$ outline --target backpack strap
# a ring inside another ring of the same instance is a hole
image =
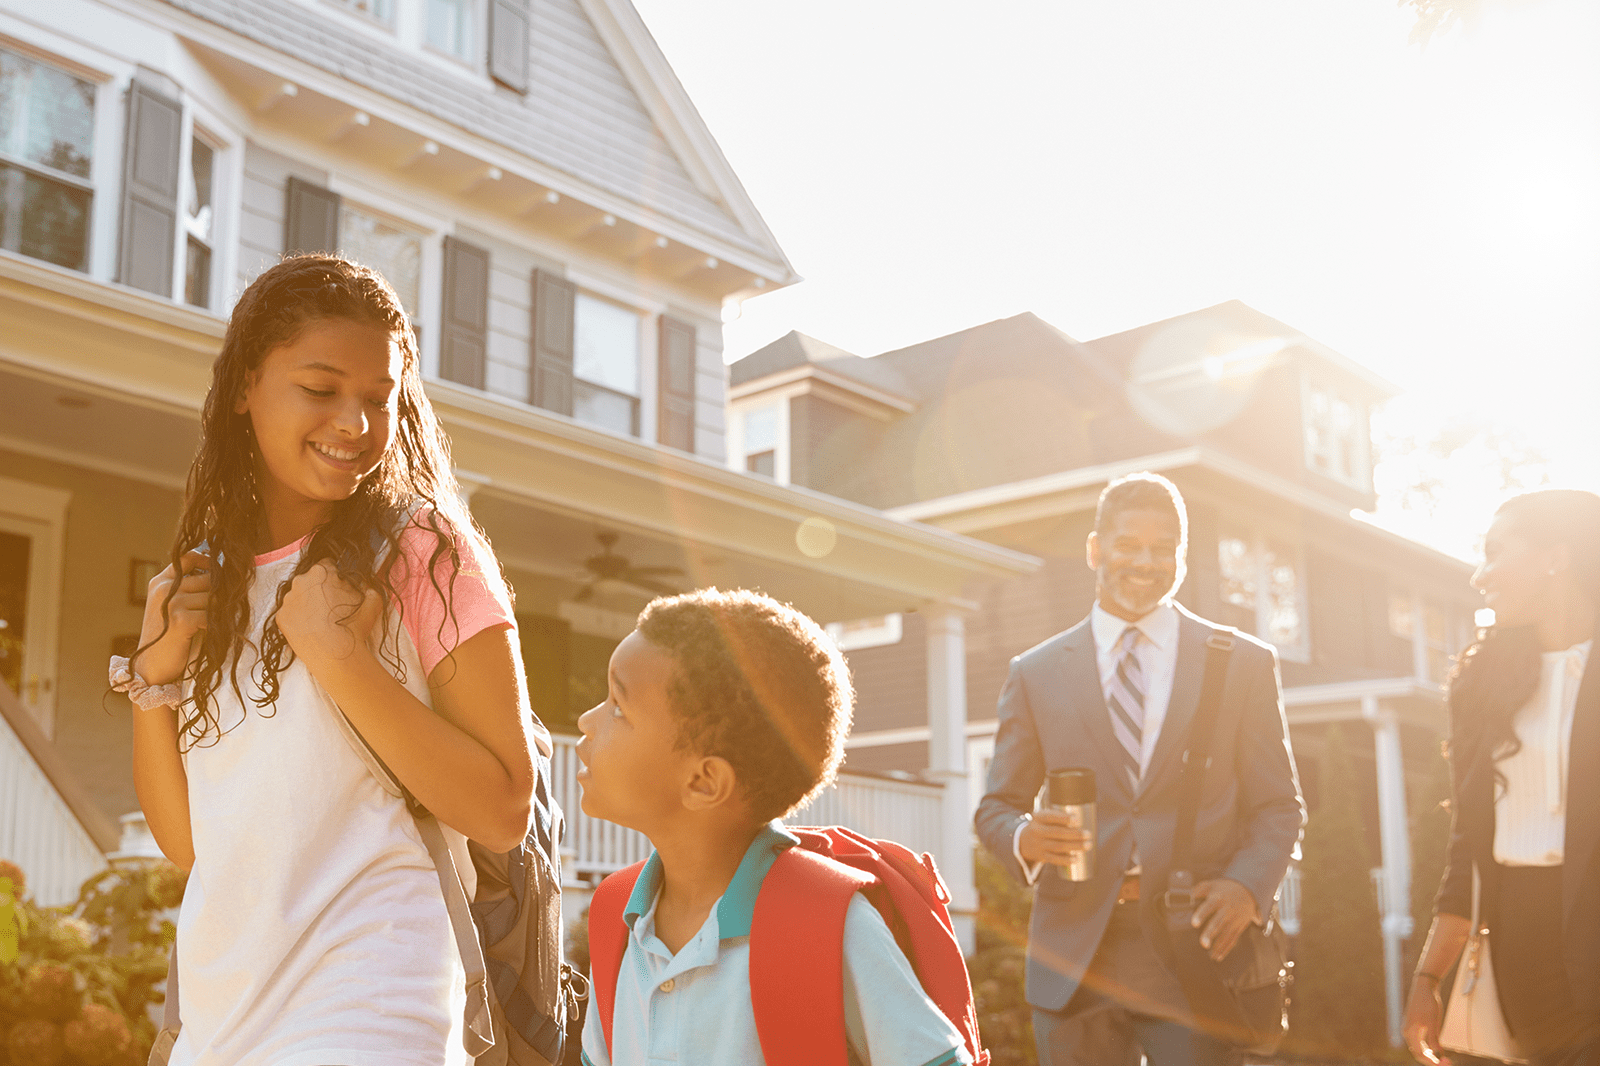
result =
[[[606,877],[596,889],[590,903],[587,922],[591,973],[592,1009],[599,1011],[606,1047],[611,1051],[616,985],[630,930],[625,920],[624,911],[645,863],[640,861]]]
[[[793,1063],[811,1066],[845,1066],[848,1059],[843,990],[843,943],[846,913],[853,895],[876,882],[875,877],[801,847],[792,847],[779,854],[762,883],[753,912],[749,966],[752,1007],[763,1057],[770,1066]]]

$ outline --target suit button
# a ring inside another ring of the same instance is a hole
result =
[[[675,979],[670,978],[659,984],[660,991],[664,993],[670,993],[675,988]]]

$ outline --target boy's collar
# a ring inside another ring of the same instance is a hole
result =
[[[750,935],[755,902],[763,880],[779,853],[799,843],[799,839],[785,829],[780,821],[774,820],[759,831],[744,855],[734,875],[717,904],[718,936],[723,939]],[[662,874],[660,855],[653,851],[637,880],[624,912],[624,919],[631,930],[639,917],[649,911],[659,891]]]

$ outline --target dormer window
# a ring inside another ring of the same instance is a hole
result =
[[[743,456],[745,470],[771,478],[776,478],[776,468],[778,437],[778,404],[768,404],[747,410],[743,414],[744,437]]]
[[[1306,462],[1309,469],[1352,487],[1363,489],[1370,488],[1368,423],[1365,408],[1330,388],[1312,383],[1307,387],[1304,419]]]

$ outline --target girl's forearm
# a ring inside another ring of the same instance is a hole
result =
[[[1440,913],[1435,916],[1415,972],[1418,976],[1438,982],[1459,959],[1471,931],[1470,919],[1447,913]]]
[[[135,707],[133,717],[133,779],[143,814],[155,840],[169,860],[186,870],[193,866],[194,857],[186,773],[179,753],[177,711],[169,706],[143,710]]]
[[[314,675],[378,755],[415,798],[444,823],[494,850],[507,851],[525,838],[531,811],[531,793],[488,747],[418,699],[385,670],[377,658],[364,649],[348,658],[309,664]]]

